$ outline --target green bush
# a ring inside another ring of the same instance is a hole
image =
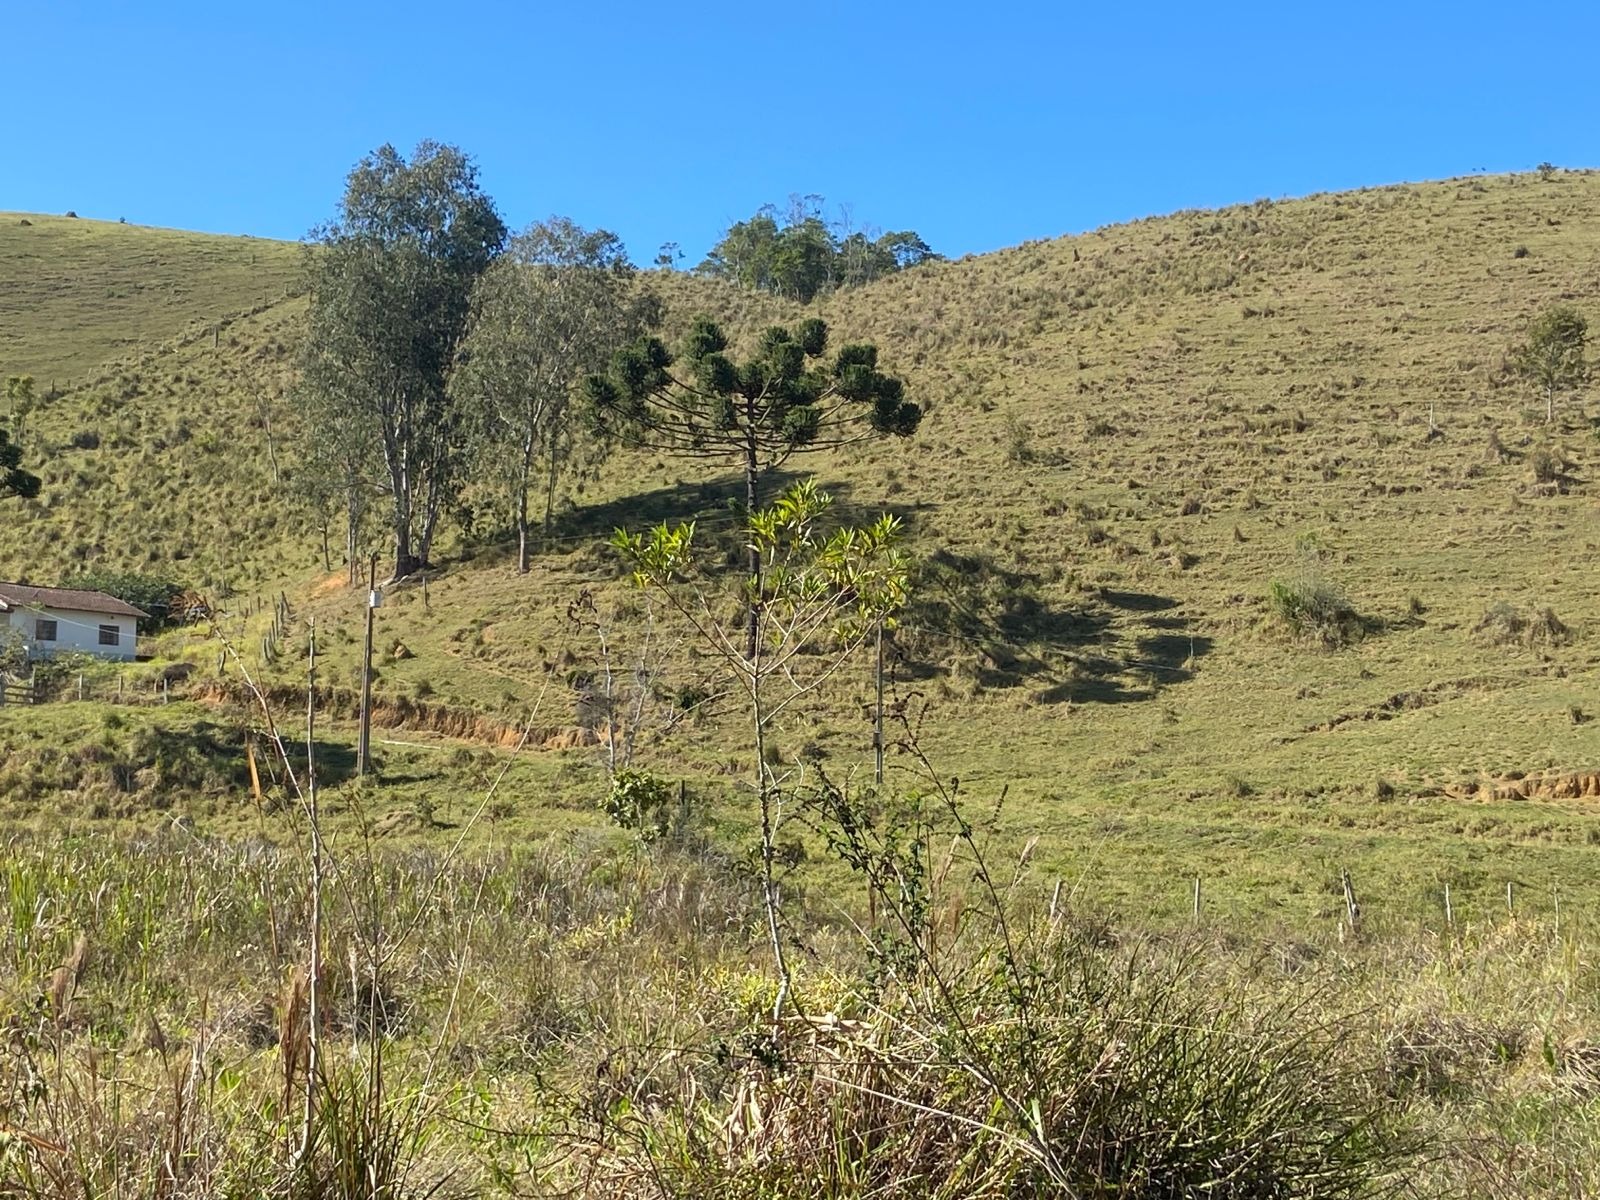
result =
[[[603,806],[607,815],[619,826],[637,833],[642,841],[649,842],[665,837],[673,827],[677,803],[672,785],[650,772],[624,769],[612,776],[610,789]]]
[[[1364,623],[1341,589],[1325,578],[1315,560],[1307,560],[1296,575],[1270,580],[1268,594],[1269,604],[1274,614],[1294,636],[1313,640],[1326,647],[1335,648],[1359,640],[1365,628]]]

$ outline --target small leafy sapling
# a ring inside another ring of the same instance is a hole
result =
[[[1539,316],[1530,327],[1526,339],[1515,351],[1512,360],[1517,373],[1540,389],[1546,401],[1546,425],[1553,423],[1557,392],[1574,390],[1588,378],[1588,365],[1585,358],[1587,323],[1584,317],[1571,305],[1555,305]]]
[[[789,488],[769,507],[747,516],[747,541],[760,563],[738,586],[739,608],[750,616],[755,634],[754,652],[747,652],[745,620],[728,620],[725,585],[708,573],[698,554],[694,524],[660,525],[642,533],[618,530],[610,541],[631,569],[634,584],[657,592],[688,622],[700,644],[720,661],[747,710],[753,758],[753,785],[759,805],[761,878],[768,933],[780,982],[773,1017],[781,1016],[791,984],[781,927],[776,867],[778,835],[783,824],[786,776],[769,750],[773,723],[836,674],[867,639],[892,620],[907,601],[909,566],[899,519],[887,514],[868,526],[823,529],[832,499],[808,479]]]
[[[6,395],[13,432],[19,439],[24,437],[27,419],[37,406],[38,396],[34,378],[30,375],[17,375],[6,378]]]

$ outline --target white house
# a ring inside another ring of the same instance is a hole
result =
[[[49,658],[63,652],[80,652],[117,660],[135,659],[138,619],[148,619],[148,613],[102,592],[0,583],[0,631],[8,627],[21,635],[30,659]]]

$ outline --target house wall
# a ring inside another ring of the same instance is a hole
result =
[[[48,608],[40,610],[15,610],[8,614],[11,627],[21,632],[27,646],[30,658],[48,658],[64,652],[82,652],[109,659],[132,660],[136,653],[136,617]],[[57,636],[55,643],[38,643],[35,638],[36,621],[41,618],[56,620]],[[102,624],[118,626],[119,644],[113,647],[99,644],[99,628]]]

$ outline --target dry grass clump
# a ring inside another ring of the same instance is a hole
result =
[[[712,1195],[735,1197],[830,1196],[1002,1198],[1023,1195],[1142,1197],[1370,1196],[1391,1190],[1412,1147],[1386,1101],[1365,1086],[1363,1065],[1338,1048],[1338,1031],[1296,998],[1250,1003],[1211,991],[1193,959],[1162,960],[1096,946],[1087,929],[1047,939],[1030,977],[1016,980],[997,955],[985,954],[937,980],[932,975],[880,991],[851,1015],[792,1021],[757,1054],[739,1059],[722,1086],[728,1102],[710,1109],[694,1089],[677,1095],[599,1152],[592,1166],[629,1196]],[[940,1018],[925,988],[949,989],[959,1005]]]
[[[1474,629],[1474,634],[1493,646],[1538,649],[1560,646],[1571,640],[1573,631],[1547,606],[1526,612],[1503,600],[1486,610]]]
[[[1548,442],[1543,442],[1529,449],[1527,460],[1534,484],[1558,489],[1564,487],[1573,464],[1560,447]]]
[[[1499,1024],[1466,1014],[1431,1012],[1390,1029],[1385,1044],[1385,1068],[1390,1086],[1396,1093],[1417,1092],[1434,1100],[1470,1094],[1487,1073],[1517,1062],[1525,1050],[1526,1032],[1517,1026]]]

